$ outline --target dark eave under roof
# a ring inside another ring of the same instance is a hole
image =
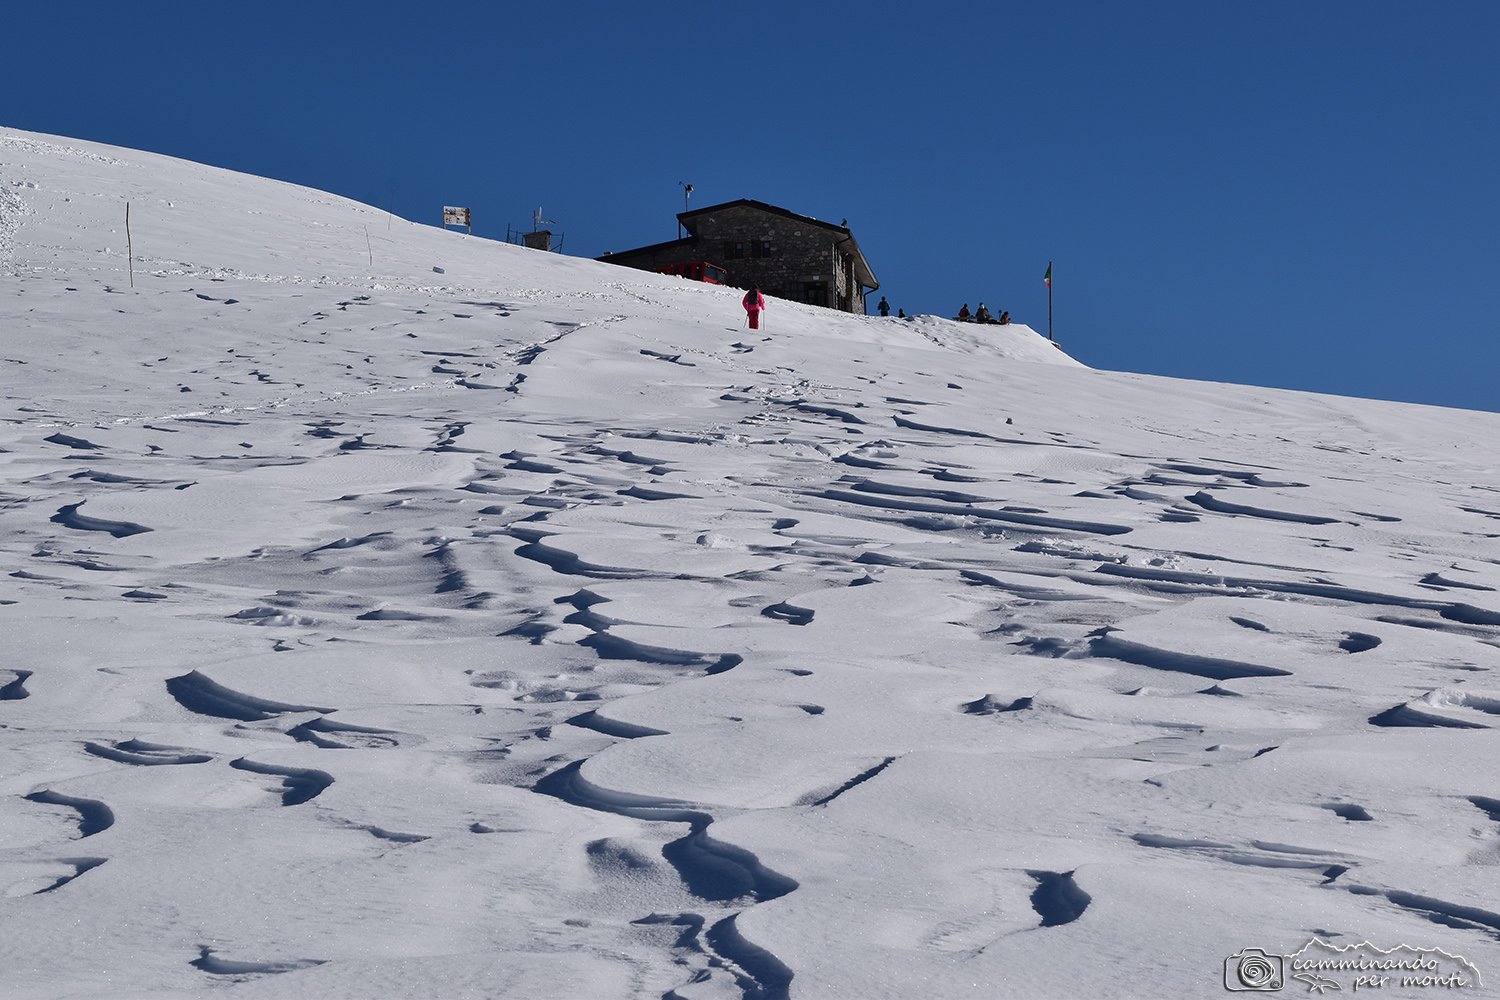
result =
[[[632,248],[624,251],[608,252],[594,259],[602,261],[606,261],[613,257],[621,257],[637,253],[655,251],[674,246],[693,243],[694,237],[685,237],[645,246]]]

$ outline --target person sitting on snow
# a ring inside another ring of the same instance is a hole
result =
[[[960,321],[968,321],[972,318],[967,303],[964,303],[956,318]]]
[[[992,322],[992,316],[983,302],[980,302],[974,315],[974,321],[981,323],[988,323]]]

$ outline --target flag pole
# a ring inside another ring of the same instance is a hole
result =
[[[1053,341],[1053,312],[1052,289],[1052,263],[1050,260],[1044,278],[1048,291],[1048,331],[1049,341]]]

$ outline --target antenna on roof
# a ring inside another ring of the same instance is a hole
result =
[[[689,197],[694,190],[694,185],[690,183],[680,181],[679,186],[684,190],[684,215],[688,210]],[[679,220],[679,240],[683,235],[683,227]]]
[[[544,220],[542,208],[539,206],[535,211],[533,215],[533,232],[539,230],[542,225],[556,225],[555,220]]]

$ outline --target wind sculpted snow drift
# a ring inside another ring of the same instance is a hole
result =
[[[735,292],[415,226],[340,197],[147,154],[0,129],[0,542],[8,569],[0,581],[0,985],[7,996],[126,995],[769,998],[1203,996],[1222,989],[1226,959],[1249,946],[1289,955],[1311,940],[1443,949],[1498,977],[1500,642],[1500,416],[1101,372],[1080,365],[1028,329],[863,318],[772,300],[767,330],[745,331]]]

